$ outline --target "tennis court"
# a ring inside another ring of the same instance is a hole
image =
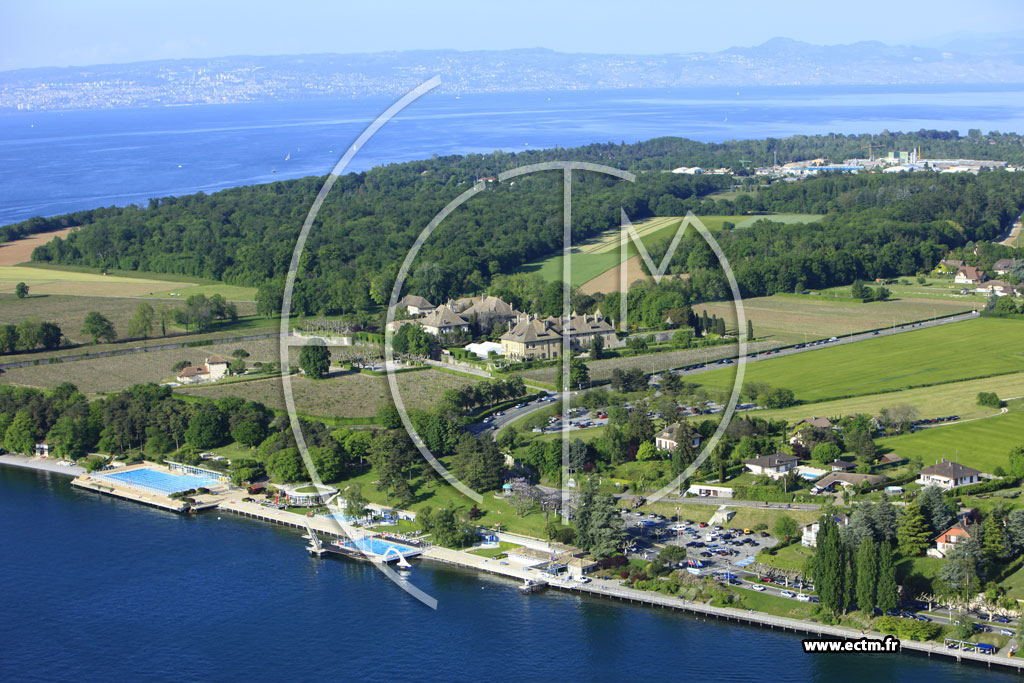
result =
[[[119,484],[164,495],[203,487],[210,488],[219,485],[218,481],[211,478],[181,474],[174,474],[147,468],[141,468],[124,471],[95,475],[99,478],[109,480]]]

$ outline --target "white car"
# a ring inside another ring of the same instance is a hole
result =
[[[749,587],[755,591],[762,592],[766,590],[765,586],[760,584],[753,584]]]
[[[796,594],[793,592],[788,590],[784,590],[780,592],[781,597],[792,598],[796,597]]]
[[[588,577],[584,576],[577,576],[574,580],[579,583],[584,584],[588,583],[592,581],[593,580]]]
[[[796,597],[798,601],[805,602],[810,602],[812,597],[806,594],[801,593],[796,596]]]

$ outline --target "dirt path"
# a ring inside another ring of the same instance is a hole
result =
[[[55,237],[64,237],[72,231],[77,230],[79,226],[75,226],[52,232],[35,234],[22,239],[0,245],[0,266],[13,266],[29,261],[33,250],[38,246],[48,243]]]

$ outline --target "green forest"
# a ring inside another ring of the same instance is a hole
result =
[[[417,236],[440,209],[479,180],[525,164],[558,159],[594,161],[638,172],[634,184],[595,173],[577,172],[573,188],[573,239],[579,241],[618,225],[621,206],[634,221],[655,216],[796,213],[826,214],[819,224],[784,225],[765,220],[746,230],[726,229],[718,238],[736,272],[744,295],[755,296],[806,287],[825,287],[928,270],[948,251],[998,236],[1024,207],[1024,176],[1001,171],[966,174],[829,174],[795,183],[776,181],[753,192],[716,198],[714,193],[732,188],[758,164],[816,157],[863,156],[869,137],[836,135],[707,144],[678,138],[661,138],[634,144],[609,144],[508,154],[452,156],[385,166],[341,177],[325,201],[302,256],[292,307],[299,314],[347,315],[369,322],[369,313],[388,300],[398,267]],[[279,309],[283,282],[300,227],[324,178],[311,177],[214,193],[152,199],[147,206],[113,207],[24,222],[7,228],[7,237],[79,224],[83,229],[34,250],[34,262],[200,276],[259,288],[258,307],[267,315]],[[562,192],[560,171],[518,177],[514,182],[485,182],[486,188],[443,222],[421,250],[404,289],[437,301],[485,290],[529,262],[561,248]],[[1024,162],[1024,148],[1016,135],[923,131],[913,134],[876,134],[873,145],[891,150],[918,147],[926,158],[946,156],[990,158]],[[685,304],[724,298],[728,292],[712,251],[692,232],[673,258],[671,271],[691,273]],[[737,177],[664,173],[678,165],[732,168]],[[668,243],[651,248],[657,260]]]

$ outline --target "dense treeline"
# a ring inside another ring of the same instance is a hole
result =
[[[303,254],[292,309],[302,314],[360,314],[388,299],[397,269],[420,232],[441,208],[478,180],[521,165],[557,159],[585,160],[640,171],[636,184],[593,173],[576,173],[573,189],[573,238],[577,241],[619,224],[619,207],[635,220],[653,216],[730,214],[762,211],[824,213],[829,216],[817,227],[766,226],[724,233],[721,240],[749,295],[791,290],[801,281],[810,286],[851,283],[854,279],[903,274],[934,261],[940,250],[995,237],[1020,210],[1022,177],[1000,171],[978,175],[902,174],[835,175],[793,183],[776,182],[754,194],[714,200],[709,195],[736,182],[730,177],[659,173],[679,165],[725,166],[745,175],[747,166],[769,163],[777,150],[780,161],[824,156],[839,158],[866,153],[867,136],[798,136],[794,138],[707,144],[676,138],[661,138],[631,145],[609,144],[508,154],[453,156],[386,166],[340,178],[324,203]],[[303,179],[151,201],[148,207],[111,208],[22,223],[12,229],[26,231],[82,223],[83,229],[35,250],[33,260],[206,277],[259,288],[259,310],[268,313],[279,308],[284,278],[300,226],[323,179]],[[520,177],[513,182],[485,182],[487,189],[450,216],[423,246],[405,287],[436,302],[485,288],[495,278],[562,247],[562,174],[545,172]],[[924,155],[1024,160],[1019,136],[1007,135],[959,137],[955,132],[926,131],[874,137],[892,149],[921,148]],[[678,252],[672,268],[693,273],[700,300],[725,296],[719,282],[702,283],[697,270],[718,268],[709,250],[695,241]]]

